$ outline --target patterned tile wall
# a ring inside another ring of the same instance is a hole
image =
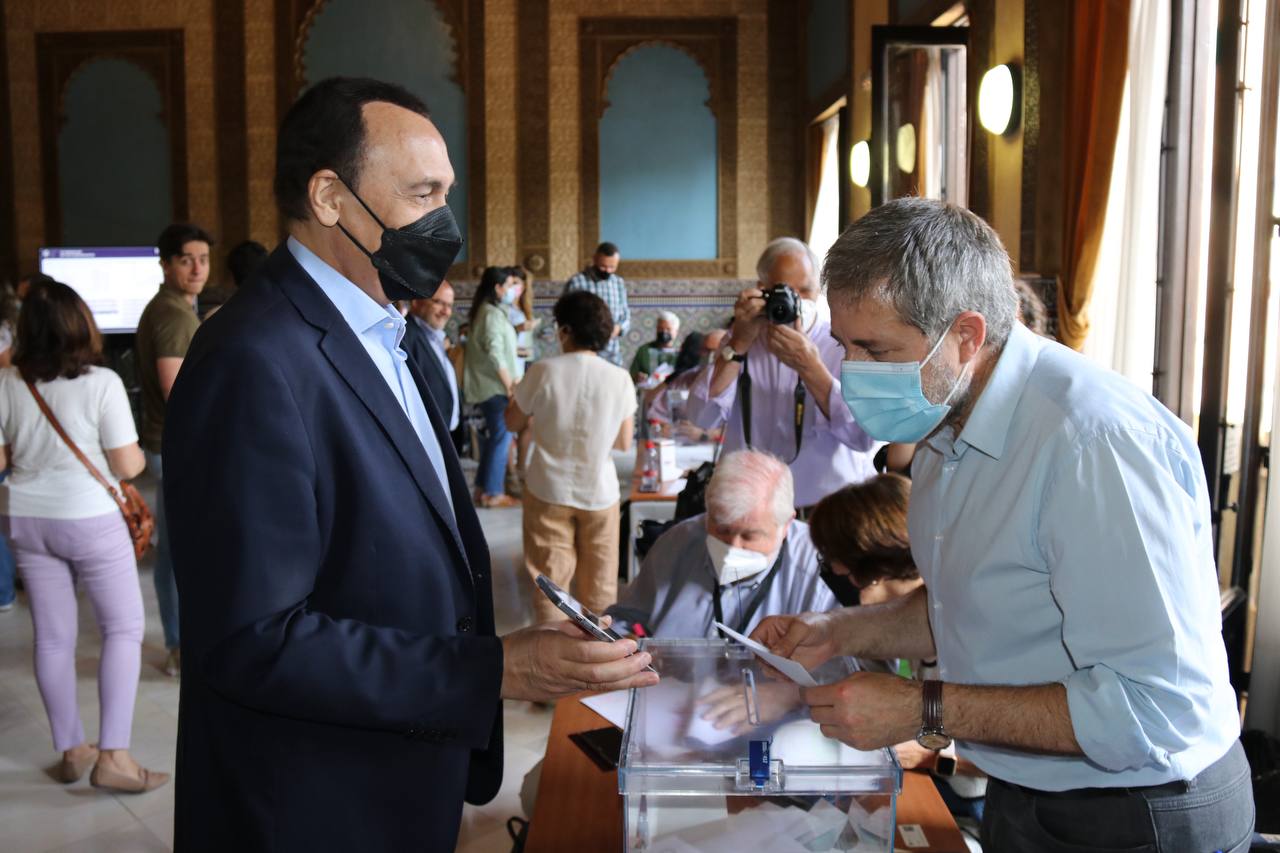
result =
[[[698,279],[694,280],[628,280],[628,292],[632,318],[631,330],[623,337],[623,364],[628,364],[640,346],[654,338],[659,311],[670,310],[681,318],[681,338],[689,331],[705,332],[722,326],[732,315],[732,307],[738,293],[755,282],[745,280]],[[565,284],[559,280],[535,280],[535,315],[544,319],[536,343],[537,355],[541,357],[559,352],[552,325],[552,309]],[[447,330],[451,338],[456,340],[458,326],[465,321],[476,285],[476,281],[452,281],[456,296],[457,308]]]

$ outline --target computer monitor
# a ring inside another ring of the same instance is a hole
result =
[[[156,295],[163,278],[157,247],[136,247],[40,248],[40,271],[45,274],[73,288],[87,303],[101,332],[105,334],[134,333],[146,304]]]

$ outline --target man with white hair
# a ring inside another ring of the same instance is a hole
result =
[[[758,285],[741,291],[736,302],[731,333],[712,364],[692,387],[688,403],[689,419],[705,430],[725,424],[725,451],[748,447],[768,452],[788,462],[796,484],[795,506],[810,507],[842,486],[863,481],[874,474],[873,443],[841,400],[838,376],[844,351],[831,336],[831,327],[820,308],[819,264],[811,249],[799,239],[784,237],[768,243],[757,264]],[[781,285],[789,286],[800,299],[794,322],[776,323],[766,313],[766,292]]]
[[[835,608],[836,599],[819,577],[817,553],[810,539],[808,525],[795,518],[793,480],[789,468],[771,455],[744,450],[726,454],[720,461],[706,491],[707,512],[677,524],[661,536],[649,552],[636,579],[632,581],[618,603],[607,610],[617,627],[640,636],[680,638],[718,638],[713,622],[717,620],[742,633],[752,630],[765,616]]]
[[[981,837],[987,852],[1060,850],[1247,851],[1254,816],[1249,767],[1238,739],[1240,720],[1224,648],[1207,485],[1195,438],[1187,425],[1139,387],[1019,325],[1009,259],[994,230],[971,212],[935,201],[899,198],[871,211],[833,245],[824,273],[832,293],[833,329],[848,353],[842,371],[842,395],[871,436],[888,441],[918,442],[908,520],[913,557],[926,586],[888,604],[765,620],[755,638],[810,668],[834,654],[938,660],[940,679],[917,682],[865,672],[803,694],[823,733],[865,750],[914,739],[927,749],[940,750],[956,739],[960,754],[990,776]]]
[[[634,357],[629,370],[636,386],[648,383],[653,385],[663,380],[673,371],[678,354],[676,343],[680,326],[680,319],[675,313],[668,310],[659,311],[654,340],[641,346]],[[652,377],[656,377],[653,383],[648,382]]]

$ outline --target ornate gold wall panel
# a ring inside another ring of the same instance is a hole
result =
[[[520,262],[540,277],[547,274],[550,242],[550,222],[548,138],[549,0],[520,0],[518,5],[517,42],[515,49],[518,57],[517,84],[518,121],[517,126],[517,196],[518,210],[516,228]]]
[[[65,32],[176,29],[184,31],[186,126],[186,184],[189,218],[215,230],[219,225],[216,124],[214,110],[214,52],[212,0],[189,0],[179,3],[168,0],[121,0],[87,3],[76,0],[44,0],[24,3],[4,3],[12,115],[35,117],[39,111],[36,59],[36,34],[40,32]],[[38,123],[33,120],[13,124],[14,193],[17,263],[23,273],[35,270],[38,247],[45,242],[44,176]]]
[[[276,103],[274,0],[246,0],[245,35],[246,125],[248,156],[248,212],[250,237],[271,249],[280,238],[280,224],[273,194],[275,145],[278,122]]]
[[[485,31],[484,45],[488,53],[485,64],[485,121],[481,132],[485,135],[486,155],[485,171],[487,208],[486,215],[486,245],[488,260],[499,265],[509,265],[518,262],[517,228],[517,127],[521,119],[516,100],[517,51],[516,36],[517,17],[516,0],[487,0],[484,25]],[[472,274],[485,265],[485,257],[471,260]]]

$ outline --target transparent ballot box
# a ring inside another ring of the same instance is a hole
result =
[[[861,751],[824,736],[808,715],[797,685],[761,665],[746,648],[720,640],[647,640],[643,643],[662,679],[656,687],[631,691],[618,776],[625,814],[625,850],[652,853],[738,853],[751,850],[808,853],[827,851],[893,851],[896,797],[901,788],[901,770],[891,750]],[[836,681],[852,670],[845,661],[834,661],[813,674],[820,684]]]

